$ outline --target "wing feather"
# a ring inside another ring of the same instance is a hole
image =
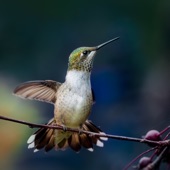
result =
[[[42,80],[38,81],[32,81],[26,82],[16,87],[14,91],[14,94],[22,98],[32,99],[37,100],[43,101],[51,103],[55,103],[56,99],[56,93],[61,84],[61,83],[55,81],[49,80]]]

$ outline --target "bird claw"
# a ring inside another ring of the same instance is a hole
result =
[[[81,135],[82,133],[82,129],[80,128],[78,128],[78,134]]]
[[[66,132],[67,131],[67,127],[64,125],[62,125],[63,131]]]

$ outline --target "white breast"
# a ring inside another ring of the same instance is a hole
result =
[[[68,71],[66,78],[66,82],[67,84],[71,89],[70,93],[72,94],[69,98],[71,97],[71,99],[68,99],[72,101],[71,103],[76,103],[74,107],[77,112],[83,108],[82,106],[86,105],[86,102],[89,102],[89,97],[91,94],[90,74],[91,73],[87,72],[74,70],[70,70],[72,71]]]
[[[75,127],[78,126],[83,123],[87,118],[90,112],[92,104],[91,84],[90,83],[90,74],[89,72],[85,72],[74,70],[70,70],[72,71],[68,71],[65,82],[60,89],[60,93],[57,97],[56,108],[56,117],[58,117],[58,119],[62,119],[62,122],[66,125],[71,127]]]

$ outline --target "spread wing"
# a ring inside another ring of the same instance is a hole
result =
[[[15,95],[20,97],[23,98],[38,100],[51,103],[55,103],[56,99],[56,93],[61,84],[61,83],[55,81],[49,80],[42,80],[38,81],[32,81],[26,82],[18,86],[14,89],[14,93]]]

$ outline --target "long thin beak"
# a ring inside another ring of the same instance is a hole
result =
[[[98,50],[108,44],[114,41],[119,39],[119,37],[117,37],[115,38],[110,40],[99,45],[94,48],[96,50]]]

